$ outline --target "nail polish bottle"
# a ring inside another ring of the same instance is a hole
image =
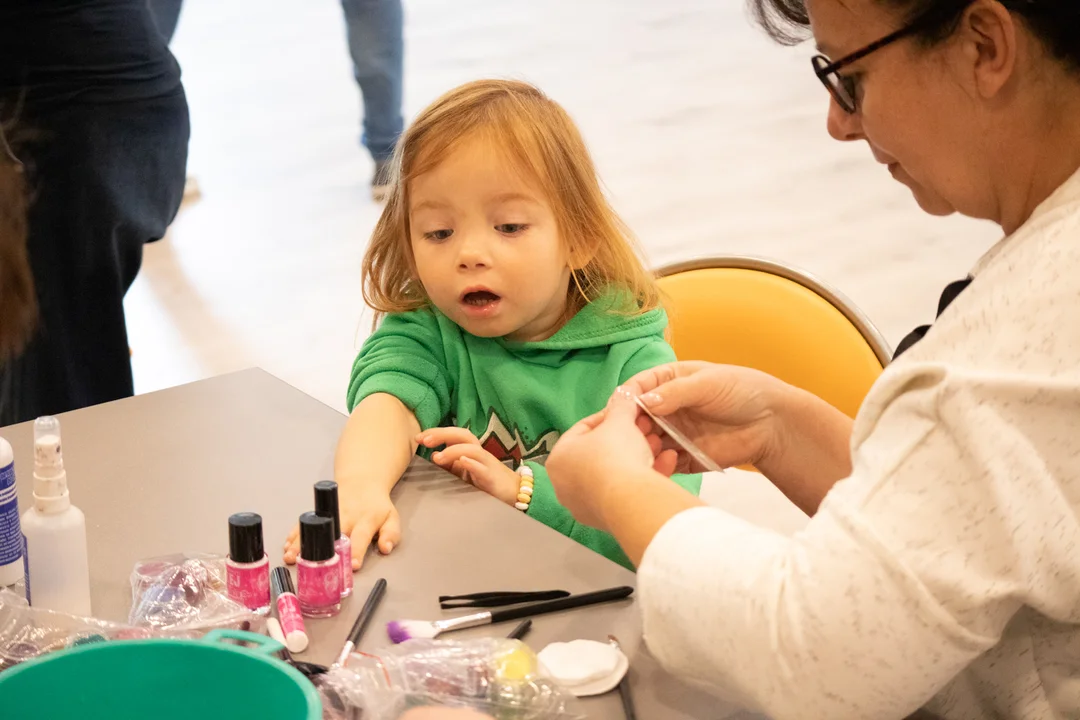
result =
[[[264,550],[263,540],[262,519],[258,514],[247,512],[235,514],[229,517],[229,534],[230,552],[226,562],[227,585],[229,598],[250,609],[257,610],[268,607],[270,603],[269,572],[269,559]]]
[[[301,609],[288,569],[284,567],[275,567],[271,573],[271,588],[274,599],[274,608],[283,639],[281,642],[286,645],[289,651],[293,653],[303,652],[308,646],[309,638],[306,632]]]
[[[300,515],[301,554],[297,562],[298,592],[301,609],[304,616],[318,618],[336,616],[340,610],[341,590],[341,574],[340,559],[336,551],[332,520],[316,515],[313,511]]]
[[[338,499],[338,484],[333,481],[320,481],[315,484],[315,514],[332,520],[335,540],[335,549],[341,560],[342,578],[342,598],[347,597],[352,594],[353,584],[353,578],[351,544],[350,538],[341,532],[340,517]]]

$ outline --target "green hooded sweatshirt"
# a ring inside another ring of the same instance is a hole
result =
[[[550,338],[537,342],[515,342],[502,338],[483,338],[471,335],[434,308],[388,315],[364,344],[353,366],[347,400],[350,411],[367,396],[380,392],[393,395],[414,412],[421,428],[456,426],[469,429],[485,449],[502,461],[528,462],[535,475],[533,497],[527,514],[631,570],[633,565],[611,535],[578,523],[558,502],[545,470],[534,459],[548,455],[562,432],[581,419],[602,409],[616,387],[640,371],[675,360],[674,353],[663,337],[668,318],[662,309],[631,316],[613,312],[613,294],[589,303]],[[701,475],[674,476],[674,481],[696,495],[700,492]]]

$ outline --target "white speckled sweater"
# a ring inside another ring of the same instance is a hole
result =
[[[1080,176],[1078,172],[1037,209],[1025,225],[992,249],[974,269],[974,281],[944,312],[924,338],[885,371],[866,399],[853,428],[853,475],[836,484],[804,531],[790,539],[756,527],[714,508],[693,509],[670,519],[649,546],[638,575],[647,643],[669,669],[711,684],[730,699],[778,718],[901,718],[922,706],[942,718],[1080,718]]]

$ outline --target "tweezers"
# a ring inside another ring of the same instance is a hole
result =
[[[499,607],[530,602],[560,599],[571,596],[569,592],[562,590],[551,590],[549,591],[521,592],[502,591],[498,592],[489,592],[452,596],[439,596],[440,609],[477,608]]]

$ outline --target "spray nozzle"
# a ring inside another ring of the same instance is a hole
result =
[[[50,416],[37,418],[34,424],[35,448],[35,472],[48,475],[63,471],[63,461],[61,444],[60,425],[57,418]]]

